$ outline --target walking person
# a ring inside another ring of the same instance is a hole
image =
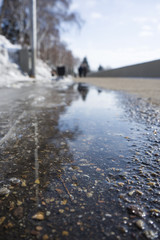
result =
[[[79,77],[82,77],[83,73],[83,70],[82,63],[78,69],[79,75]]]

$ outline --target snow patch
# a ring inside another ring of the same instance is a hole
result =
[[[31,78],[26,74],[22,72],[18,64],[17,65],[18,54],[17,56],[17,51],[21,49],[21,46],[12,44],[9,40],[4,37],[4,36],[0,35],[0,87],[10,87],[19,88],[23,86],[25,81],[28,84],[34,81],[44,84],[50,84],[55,87],[66,89],[70,85],[74,82],[73,81],[71,77],[65,77],[61,79],[56,80],[58,79],[55,77],[51,77],[51,70],[49,66],[41,60],[37,58],[36,69],[36,79]]]

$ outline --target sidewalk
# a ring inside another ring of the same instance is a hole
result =
[[[141,100],[127,94],[114,91],[105,91],[83,84],[79,85],[71,84],[64,79],[64,81],[55,81],[45,84],[35,83],[25,84],[19,88],[0,88],[0,203],[0,240],[30,240],[66,240],[100,240],[142,240],[159,239],[160,234],[159,218],[160,214],[159,207],[159,164],[160,158],[159,147],[160,139],[159,112],[155,111],[154,107]]]

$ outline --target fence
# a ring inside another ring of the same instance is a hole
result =
[[[90,77],[130,77],[155,78],[160,78],[160,60],[154,60],[156,61],[152,61],[138,64],[128,66],[115,69],[108,70],[96,72],[89,73],[87,76]]]

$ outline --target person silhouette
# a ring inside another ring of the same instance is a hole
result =
[[[81,64],[78,69],[79,75],[79,77],[82,77],[83,73],[83,69],[82,64]]]

